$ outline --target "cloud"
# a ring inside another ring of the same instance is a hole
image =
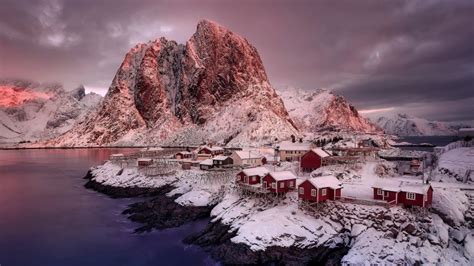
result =
[[[138,42],[145,42],[162,36],[183,43],[194,33],[197,22],[204,17],[214,20],[247,38],[259,51],[272,84],[279,86],[291,85],[309,90],[325,87],[333,89],[347,98],[359,109],[368,110],[396,107],[396,111],[437,119],[457,120],[462,119],[474,119],[473,104],[465,100],[474,98],[474,58],[472,16],[474,12],[474,2],[470,0],[437,1],[425,0],[378,1],[280,0],[244,1],[216,0],[189,1],[145,0],[138,1],[126,0],[37,1],[25,0],[2,0],[2,5],[9,7],[0,9],[0,75],[63,82],[69,89],[85,83],[100,88],[108,87],[127,51]]]

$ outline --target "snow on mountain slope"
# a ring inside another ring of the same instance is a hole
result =
[[[333,94],[330,90],[320,89],[313,91],[308,91],[296,88],[287,88],[277,91],[282,98],[291,118],[299,129],[306,133],[311,133],[329,130],[352,131],[367,133],[372,133],[380,130],[366,119],[360,116],[355,108],[351,105],[341,96]]]
[[[82,119],[86,113],[97,105],[102,97],[96,94],[90,94],[86,95],[83,86],[68,92],[63,89],[61,85],[55,84],[40,84],[26,81],[8,80],[0,80],[0,93],[1,97],[0,110],[0,143],[17,143],[23,141],[34,141],[41,140],[57,136],[72,128],[76,121]]]
[[[283,139],[298,134],[280,98],[270,84],[258,52],[246,39],[211,21],[203,20],[198,23],[196,32],[184,45],[162,38],[143,44],[138,44],[128,52],[113,81],[101,105],[95,113],[89,115],[85,121],[63,136],[49,144],[58,146],[109,145],[186,144],[194,144],[206,141],[219,142],[232,145],[263,143],[275,138]]]
[[[405,114],[388,114],[378,117],[373,115],[368,117],[376,124],[380,127],[388,134],[402,136],[429,136],[456,135],[457,132],[455,126],[453,126],[448,123],[436,121],[431,121],[424,119],[415,117]]]

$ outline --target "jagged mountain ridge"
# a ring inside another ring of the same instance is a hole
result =
[[[45,139],[55,137],[71,129],[76,122],[84,117],[86,113],[93,109],[97,105],[102,96],[92,93],[86,94],[83,85],[71,91],[67,91],[59,84],[54,83],[48,84],[44,84],[23,80],[6,79],[0,81],[0,143],[12,144],[24,141],[36,141]]]
[[[400,136],[443,136],[456,135],[458,126],[449,123],[438,121],[432,121],[408,115],[409,114],[386,114],[382,116],[370,116],[371,120],[380,127],[388,134]]]
[[[195,33],[184,45],[162,38],[143,44],[138,44],[128,52],[97,112],[91,114],[80,124],[68,133],[53,141],[52,145],[69,146],[79,146],[120,144],[129,145],[152,144],[193,144],[207,141],[220,142],[231,145],[239,145],[268,142],[276,138],[282,139],[298,133],[287,113],[282,101],[270,84],[258,52],[248,41],[214,22],[204,20],[199,22]]]
[[[323,89],[318,89],[313,91],[309,91],[297,88],[289,87],[277,91],[282,98],[291,118],[299,129],[307,134],[310,134],[323,131],[344,131],[370,133],[381,132],[379,128],[363,117],[360,116],[356,108],[347,102],[344,97],[335,94],[329,90]]]

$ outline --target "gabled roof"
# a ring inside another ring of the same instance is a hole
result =
[[[217,146],[214,146],[210,147],[206,145],[199,148],[201,149],[198,150],[207,149],[211,151],[220,151],[225,150],[221,147]]]
[[[277,172],[270,172],[269,175],[273,177],[276,181],[280,181],[287,180],[295,179],[297,178],[292,172],[288,171],[279,171]]]
[[[267,168],[263,167],[253,167],[255,168],[251,168],[243,169],[242,172],[247,176],[258,176],[263,177],[270,172]]]
[[[202,161],[198,164],[202,165],[206,165],[211,166],[213,165],[213,159],[207,159]]]
[[[323,158],[328,157],[331,155],[327,153],[327,152],[320,148],[315,148],[310,151],[312,151],[320,157]]]
[[[228,156],[218,155],[220,156],[216,156],[213,158],[211,159],[214,160],[223,161],[227,159],[228,158],[229,158]]]
[[[234,152],[239,158],[244,159],[257,159],[264,158],[264,156],[257,152],[253,151],[247,151],[241,150],[243,151],[234,151]]]
[[[302,142],[304,143],[302,143],[298,142],[284,141],[276,145],[280,149],[278,150],[302,151],[309,151],[311,148],[311,143]]]
[[[322,176],[320,177],[316,177],[308,179],[308,180],[311,184],[317,188],[330,188],[335,189],[342,188],[342,182],[337,179],[336,177],[332,176]]]
[[[376,182],[373,186],[373,188],[380,188],[385,191],[398,192],[406,192],[420,194],[426,194],[429,189],[432,186],[428,184],[416,183],[408,183],[401,181],[383,180],[385,181],[380,181]]]
[[[192,152],[184,151],[180,151],[175,154],[184,154],[182,155],[188,154],[192,154]]]

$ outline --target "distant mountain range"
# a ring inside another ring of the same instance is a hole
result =
[[[459,127],[473,126],[468,123],[456,122],[452,122],[432,121],[404,114],[386,114],[382,115],[372,114],[367,116],[369,119],[381,128],[388,134],[400,136],[445,136],[456,135]]]
[[[92,93],[86,94],[83,86],[79,87],[71,91],[67,91],[59,84],[42,84],[34,82],[21,80],[0,80],[0,143],[7,143],[30,142],[56,137],[71,129],[77,121],[81,120],[90,110],[94,109],[102,97],[100,95]]]

